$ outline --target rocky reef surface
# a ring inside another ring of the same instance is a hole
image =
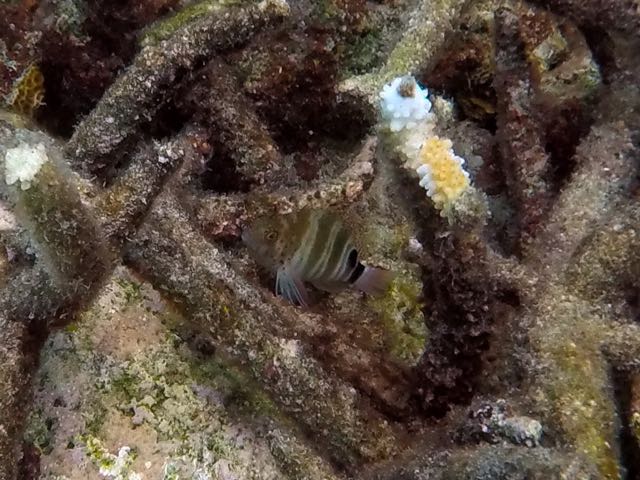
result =
[[[0,479],[492,479],[630,479],[640,475],[640,401],[639,254],[640,6],[628,0],[297,0],[115,0],[8,0],[0,6]],[[335,209],[346,220],[367,263],[395,270],[396,278],[383,298],[369,298],[352,290],[337,294],[315,292],[311,308],[298,308],[273,295],[273,278],[256,266],[239,239],[243,226],[263,213],[289,213],[306,207]],[[432,108],[424,125],[396,120],[389,129],[379,95],[384,87],[393,105],[418,91]]]

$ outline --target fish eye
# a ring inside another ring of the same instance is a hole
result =
[[[276,231],[270,230],[266,232],[265,233],[265,238],[270,241],[275,239],[277,235]]]

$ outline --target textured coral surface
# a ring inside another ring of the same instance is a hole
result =
[[[0,470],[0,479],[444,479],[631,479],[640,475],[639,178],[640,86],[640,12],[634,2],[622,0],[549,1],[445,0],[143,0],[13,0],[0,3]],[[352,290],[335,295],[312,290],[312,306],[302,310],[273,295],[273,278],[257,266],[240,241],[241,228],[263,213],[287,213],[306,207],[335,209],[349,225],[363,260],[397,272],[386,295],[374,299]],[[385,127],[389,112],[378,110],[381,90],[399,106],[410,92],[389,90],[409,74],[420,82],[421,105],[432,107],[432,115],[406,114],[430,122],[413,133]],[[407,154],[421,149],[429,169],[430,198]]]

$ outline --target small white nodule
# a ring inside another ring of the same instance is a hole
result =
[[[21,142],[18,146],[7,150],[5,157],[5,181],[9,186],[19,181],[21,182],[21,190],[27,190],[31,185],[31,183],[41,168],[48,160],[48,158],[45,146],[41,143],[33,145]]]

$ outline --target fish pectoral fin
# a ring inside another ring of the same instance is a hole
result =
[[[318,289],[332,293],[338,293],[344,290],[346,286],[344,282],[340,282],[324,281],[316,280],[311,283]]]
[[[308,306],[309,302],[308,292],[303,282],[297,275],[293,274],[283,267],[277,270],[276,285],[276,295],[281,296],[294,304],[298,304],[304,307]]]

